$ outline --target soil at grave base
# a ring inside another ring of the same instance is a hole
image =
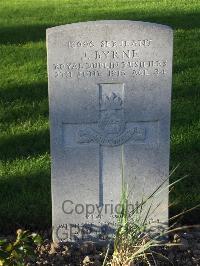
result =
[[[32,263],[28,263],[27,266],[38,265],[42,265],[77,266],[87,266],[91,265],[98,266],[102,265],[107,249],[107,247],[90,242],[86,242],[78,245],[70,244],[58,244],[60,245],[52,244],[48,237],[42,246],[38,250],[38,257],[37,262]],[[182,266],[188,265],[195,266],[200,265],[200,230],[193,230],[177,233],[170,236],[170,242],[180,244],[179,246],[167,248],[160,248],[159,252],[168,257],[169,261],[157,261],[157,265],[178,265]],[[111,259],[113,250],[110,247],[109,256]],[[141,264],[135,264],[138,265],[143,265]]]
[[[96,244],[92,242],[85,242],[81,244],[65,244],[63,243],[58,245],[51,242],[49,233],[46,232],[42,234],[46,239],[43,244],[37,250],[37,261],[27,263],[26,266],[46,265],[51,266],[91,266],[89,265],[97,266],[101,266],[104,260],[105,255],[107,250],[106,246]],[[168,257],[169,261],[158,260],[156,265],[169,266],[167,265],[184,266],[190,265],[193,266],[200,266],[200,230],[192,230],[176,233],[170,236],[170,242],[175,243],[181,244],[179,246],[167,248],[159,248],[158,252]],[[113,250],[111,246],[109,253],[109,258],[111,258]],[[141,266],[145,264],[140,263],[135,264],[131,264],[131,266]],[[118,266],[117,264],[112,266]],[[130,266],[128,265],[122,265],[125,266]]]

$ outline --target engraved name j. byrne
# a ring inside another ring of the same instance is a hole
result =
[[[137,54],[136,50],[132,50],[120,51],[112,50],[106,51],[108,50],[97,50],[99,51],[94,51],[92,54],[90,51],[89,55],[87,52],[84,52],[84,57],[83,55],[82,60],[86,59],[88,60],[92,59],[96,60],[101,59],[109,59],[113,60],[118,59],[132,59],[136,57],[137,55]]]

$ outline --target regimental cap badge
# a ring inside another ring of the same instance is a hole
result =
[[[106,96],[104,97],[106,98],[102,99],[101,110],[118,110],[122,109],[122,99],[117,95],[113,92],[112,92],[111,96]]]

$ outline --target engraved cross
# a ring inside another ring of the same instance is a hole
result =
[[[91,145],[99,145],[99,205],[102,206],[106,202],[110,202],[111,199],[119,198],[121,190],[123,168],[122,167],[124,155],[124,145],[137,144],[148,144],[148,135],[155,135],[155,121],[150,121],[126,122],[124,112],[124,84],[108,83],[108,84],[99,84],[99,118],[97,123],[80,125],[64,124],[65,127],[67,127],[66,132],[71,132],[68,136],[72,138],[67,140],[67,146]],[[111,188],[116,185],[119,186],[119,191],[118,195],[114,195]]]

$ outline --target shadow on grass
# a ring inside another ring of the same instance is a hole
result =
[[[0,91],[0,96],[2,108],[0,115],[0,121],[7,124],[27,122],[32,121],[36,121],[39,117],[43,118],[48,119],[49,114],[48,101],[48,97],[47,82],[38,82],[24,85],[14,85],[2,88]],[[22,137],[17,137],[17,138],[22,140]],[[13,142],[11,138],[11,143]],[[0,145],[1,147],[1,142]]]
[[[48,91],[47,89],[48,85],[47,82],[31,82],[33,83],[29,83],[20,85],[16,83],[16,84],[11,86],[3,87],[0,90],[0,98],[4,104],[9,103],[17,100],[21,100],[27,102],[25,103],[30,103],[36,101],[40,101],[44,99],[47,99],[48,95]]]
[[[200,28],[200,19],[199,21],[200,14],[199,12],[189,13],[184,14],[177,12],[172,12],[169,14],[160,14],[162,13],[149,14],[139,11],[137,12],[128,10],[128,9],[123,10],[111,11],[107,11],[99,9],[94,11],[93,13],[86,13],[79,16],[79,12],[71,14],[69,14],[68,18],[63,18],[63,21],[58,23],[50,23],[35,25],[21,25],[9,27],[2,27],[0,30],[0,37],[1,35],[0,44],[16,44],[30,42],[44,41],[46,38],[46,29],[52,27],[69,23],[73,23],[81,21],[100,20],[138,20],[157,23],[164,24],[168,25],[175,29],[185,29]]]
[[[0,143],[0,149],[1,151],[0,156],[0,160],[6,161],[8,160],[12,160],[21,158],[25,158],[29,156],[34,156],[39,155],[45,153],[50,153],[50,149],[49,130],[47,129],[45,130],[37,130],[36,132],[32,131],[25,134],[22,134],[2,137]]]
[[[0,181],[0,234],[6,235],[7,234],[14,233],[17,229],[21,228],[33,230],[44,230],[51,227],[51,204],[50,181],[50,170],[41,169],[39,170],[31,171],[30,173],[26,173],[26,175],[17,175],[9,176],[9,178],[1,178]]]
[[[175,219],[170,222],[170,226],[176,222],[180,225],[184,225],[188,226],[191,225],[199,225],[199,218],[200,208],[199,208],[192,210],[192,211],[182,215],[182,216],[177,217],[177,219]],[[175,205],[177,206],[171,207],[169,209],[169,217],[173,217],[182,212],[187,210],[187,208],[185,208],[180,204]]]
[[[49,24],[47,25],[29,25],[17,26],[7,27],[3,27],[0,29],[0,33],[1,37],[0,42],[2,44],[14,44],[31,42],[35,42],[42,41],[46,38],[45,33],[46,35],[46,28],[55,26],[50,24]]]
[[[171,147],[170,165],[170,169],[175,169],[179,165],[174,175],[172,176],[171,181],[172,182],[187,175],[187,178],[175,185],[169,195],[170,203],[176,202],[174,206],[173,204],[169,209],[169,213],[170,217],[172,217],[195,206],[199,205],[200,199],[199,191],[200,187],[199,179],[200,151],[200,147],[197,139],[193,138],[188,143],[172,144]],[[199,220],[200,208],[198,208],[193,210],[178,218],[178,220],[180,219],[179,223],[189,225],[195,224],[199,224]]]

